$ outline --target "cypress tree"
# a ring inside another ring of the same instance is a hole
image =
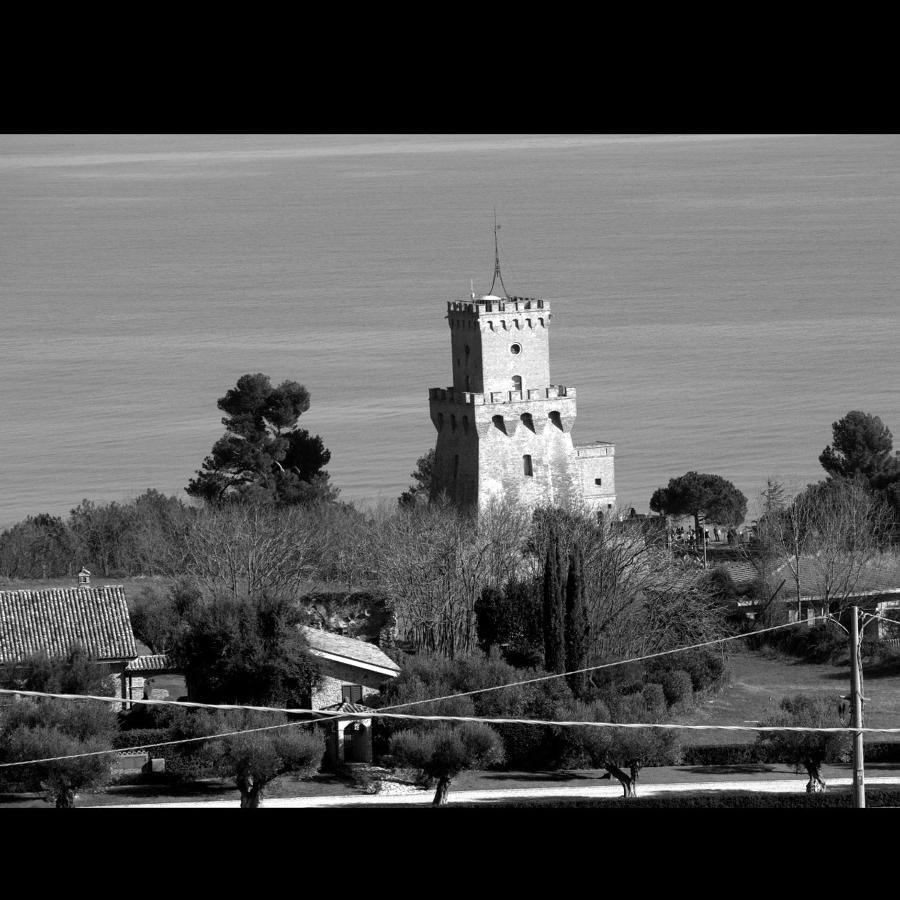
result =
[[[583,557],[580,546],[576,544],[569,558],[569,566],[565,600],[565,671],[584,669],[588,664],[588,634],[589,624],[584,594]],[[588,685],[588,673],[567,676],[567,681],[576,697],[581,698],[585,695]]]
[[[563,590],[562,558],[559,546],[558,536],[554,535],[549,545],[545,562],[543,593],[545,668],[548,672],[565,672],[565,600]]]

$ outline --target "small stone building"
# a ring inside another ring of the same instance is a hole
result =
[[[400,667],[374,644],[304,626],[303,631],[321,674],[321,682],[312,695],[312,708],[337,714],[342,712],[359,713],[369,711],[364,701],[379,691],[380,687],[400,674]],[[326,742],[327,758],[332,767],[347,763],[363,763],[372,761],[371,719],[336,720],[329,730]]]
[[[24,659],[43,652],[52,658],[65,656],[75,645],[80,645],[92,660],[107,671],[114,687],[115,695],[125,700],[143,696],[143,679],[128,670],[129,664],[139,658],[130,620],[123,586],[91,587],[90,573],[81,569],[78,586],[63,588],[10,590],[0,591],[0,666],[12,670]]]

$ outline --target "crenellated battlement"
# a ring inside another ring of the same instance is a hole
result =
[[[448,313],[469,313],[477,315],[531,311],[541,310],[546,312],[550,312],[550,301],[545,299],[518,297],[503,298],[492,296],[486,296],[464,301],[449,301],[447,305]]]
[[[552,383],[550,361],[551,301],[532,297],[506,296],[495,246],[494,280],[487,294],[448,302],[446,316],[450,338],[451,386],[429,388],[429,414],[437,435],[432,476],[432,497],[445,495],[461,507],[483,510],[496,499],[505,499],[532,509],[539,506],[586,507],[609,516],[615,506],[615,445],[603,441],[575,447],[571,435],[577,419],[576,388]],[[501,297],[492,293],[498,278]]]
[[[516,403],[534,400],[576,399],[576,391],[574,387],[559,385],[552,385],[545,388],[530,389],[522,390],[496,391],[488,393],[477,393],[456,391],[452,388],[429,388],[429,399],[433,401],[469,405],[490,405],[506,403]]]

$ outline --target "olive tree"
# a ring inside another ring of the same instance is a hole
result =
[[[822,792],[826,791],[826,784],[821,775],[821,767],[827,761],[840,761],[847,756],[850,746],[849,733],[771,731],[758,733],[757,746],[764,751],[769,759],[776,758],[782,762],[794,765],[798,771],[805,770],[809,777],[806,789],[807,793]],[[814,697],[805,694],[782,698],[778,710],[761,722],[763,726],[785,726],[818,728],[847,727],[841,713],[842,705],[839,698]]]
[[[499,735],[487,725],[467,722],[459,724],[441,723],[437,726],[404,730],[394,735],[390,742],[390,752],[398,765],[419,770],[438,782],[432,805],[437,806],[446,804],[452,779],[464,770],[483,768],[502,763],[504,759],[503,745]]]
[[[115,754],[112,750],[113,737],[117,730],[115,713],[109,704],[88,701],[34,700],[24,698],[8,705],[0,718],[0,762],[20,762],[86,754],[97,754],[10,767],[0,769],[4,784],[19,789],[41,791],[56,808],[73,808],[78,792],[99,787],[108,779]]]

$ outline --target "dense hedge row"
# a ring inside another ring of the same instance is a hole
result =
[[[770,756],[764,748],[752,743],[725,745],[704,745],[682,746],[682,765],[694,766],[731,765],[761,763],[778,763],[783,761]],[[900,742],[865,742],[865,760],[872,762],[900,762]]]

